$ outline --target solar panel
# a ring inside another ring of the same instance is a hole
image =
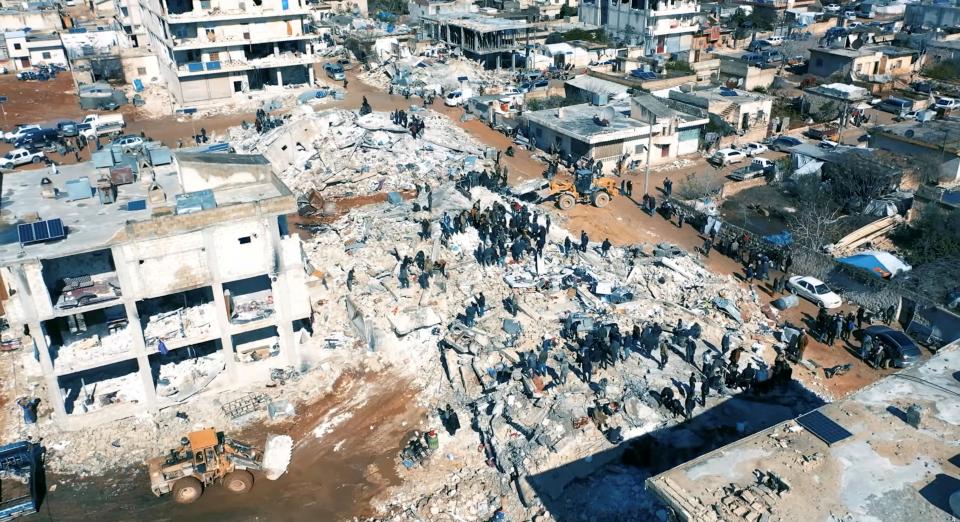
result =
[[[127,203],[127,211],[137,211],[146,209],[146,200],[132,200]]]
[[[852,436],[852,434],[844,428],[818,411],[814,411],[797,418],[798,423],[828,445],[831,445]]]
[[[18,225],[18,234],[21,245],[51,241],[62,239],[66,237],[65,229],[60,218],[56,218],[50,220],[40,221],[32,223]]]
[[[21,244],[26,244],[31,243],[35,241],[35,237],[33,233],[33,229],[31,224],[19,224],[18,227],[18,232],[19,240]]]

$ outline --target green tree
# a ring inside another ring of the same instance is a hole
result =
[[[948,211],[935,204],[928,204],[923,207],[918,218],[908,224],[903,225],[894,232],[893,238],[896,243],[906,249],[913,264],[919,264],[942,260],[946,258],[960,256],[960,210],[955,209]]]
[[[937,80],[950,81],[960,79],[960,61],[956,60],[948,60],[927,65],[923,70],[923,74],[929,78]]]

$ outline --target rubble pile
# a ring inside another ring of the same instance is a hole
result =
[[[182,308],[149,316],[148,322],[144,330],[144,335],[147,346],[153,346],[162,340],[167,341],[178,339],[205,337],[212,331],[215,320],[214,309],[213,302]]]
[[[515,83],[515,75],[507,69],[499,70],[486,70],[480,63],[464,58],[448,58],[443,61],[433,58],[416,56],[400,59],[390,59],[379,67],[361,73],[358,78],[365,83],[384,91],[389,91],[392,85],[399,90],[404,87],[414,89],[426,87],[436,93],[441,86],[446,92],[469,87],[475,93],[485,92],[493,95],[502,89]]]
[[[261,153],[270,160],[282,180],[296,193],[301,194],[316,190],[326,197],[365,195],[377,192],[411,190],[415,184],[446,179],[459,174],[465,161],[470,162],[483,152],[475,140],[444,116],[429,110],[411,110],[411,114],[425,121],[425,129],[421,138],[415,140],[409,131],[391,121],[389,113],[376,112],[361,116],[352,111],[332,109],[314,113],[305,106],[283,125],[261,135],[253,129],[231,128],[231,141],[239,153]]]
[[[752,366],[766,380],[774,356],[771,324],[759,311],[754,296],[730,278],[714,275],[671,244],[603,250],[595,241],[585,250],[564,254],[565,229],[550,227],[542,256],[485,265],[477,262],[478,230],[470,227],[441,239],[443,215],[482,213],[499,204],[516,211],[524,206],[480,186],[467,190],[446,181],[412,201],[355,208],[304,244],[311,265],[326,277],[315,298],[321,303],[342,303],[342,307],[320,307],[314,327],[340,325],[355,335],[362,347],[424,388],[420,400],[432,409],[447,403],[470,430],[438,435],[438,449],[426,454],[408,446],[399,466],[411,478],[380,501],[382,518],[401,520],[413,513],[425,519],[451,517],[485,521],[501,509],[510,520],[547,515],[541,495],[561,495],[565,480],[555,481],[552,492],[530,486],[529,478],[570,463],[607,452],[621,441],[673,424],[677,415],[661,405],[661,391],[693,376],[702,381],[709,361],[727,357],[720,349],[723,334],[734,333],[733,350],[743,350],[736,369]],[[616,325],[624,333],[655,322],[662,325],[669,358],[659,369],[659,354],[635,349],[621,360],[595,368],[588,383],[582,377],[575,338]],[[408,270],[431,273],[427,288],[400,284],[407,257],[424,266]],[[684,337],[697,324],[696,357],[686,363]],[[436,413],[425,423],[424,431],[439,430],[447,421]],[[485,312],[475,318],[464,309],[482,298]],[[547,216],[534,214],[534,219],[543,225]]]

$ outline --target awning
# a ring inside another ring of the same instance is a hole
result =
[[[793,173],[794,175],[801,176],[812,174],[816,174],[820,172],[821,167],[823,166],[824,162],[819,160],[811,160],[795,170]]]
[[[837,260],[841,263],[864,269],[879,277],[888,278],[902,272],[910,271],[912,267],[889,252],[877,251],[866,251],[855,255]]]

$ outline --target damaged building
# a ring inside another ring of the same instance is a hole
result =
[[[23,172],[4,198],[5,248],[0,259],[0,277],[7,297],[2,304],[13,332],[22,332],[21,343],[34,345],[24,357],[28,373],[41,376],[55,420],[64,429],[77,429],[180,403],[217,378],[227,388],[264,377],[272,366],[297,364],[300,356],[293,332],[303,329],[311,314],[299,237],[288,234],[285,215],[296,209],[295,198],[262,156],[179,152],[165,165],[115,163],[99,153],[94,162],[60,167],[59,176],[50,178],[46,169]]]
[[[301,0],[271,0],[202,2],[191,0],[140,0],[139,7],[150,45],[159,58],[161,73],[176,106],[187,107],[227,101],[234,97],[271,88],[312,85],[314,80],[315,47],[320,37],[311,30],[311,13]]]

